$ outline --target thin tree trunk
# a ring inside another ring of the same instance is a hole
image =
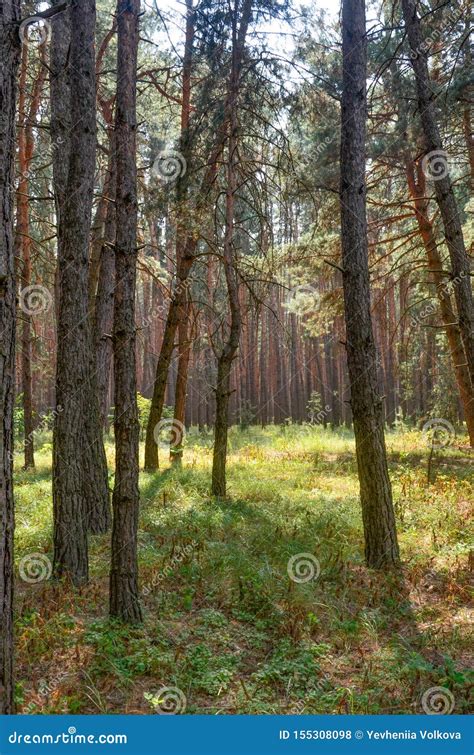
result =
[[[0,8],[0,99],[2,110],[0,121],[0,425],[0,652],[0,715],[14,713],[13,642],[13,546],[14,524],[13,479],[13,414],[15,383],[15,325],[16,315],[15,294],[16,290],[15,277],[13,228],[13,197],[15,128],[16,80],[20,59],[18,28],[20,6],[18,0],[4,0]]]
[[[263,429],[268,421],[268,391],[267,380],[268,346],[267,327],[268,315],[266,307],[263,307],[261,313],[260,345],[259,354],[259,376],[260,380],[259,389],[259,400],[258,419]]]
[[[442,261],[434,233],[432,224],[428,216],[428,202],[426,195],[425,176],[419,163],[417,167],[417,181],[415,178],[413,161],[408,159],[406,167],[408,186],[415,205],[416,218],[428,260],[428,265],[435,286],[440,308],[441,316],[446,332],[454,371],[461,399],[469,435],[471,446],[474,446],[474,393],[472,387],[460,330],[449,292],[445,287],[449,279],[442,273]]]
[[[139,428],[136,389],[136,353],[135,298],[137,254],[136,122],[136,87],[140,0],[118,0],[117,7],[118,31],[116,116],[115,127],[117,184],[116,197],[116,281],[114,311],[115,440],[116,456],[115,484],[113,494],[112,556],[110,578],[110,614],[126,622],[140,622],[142,617],[138,589],[137,537],[139,508]]]
[[[173,463],[180,464],[183,456],[182,433],[185,417],[189,361],[191,348],[189,337],[189,321],[191,310],[190,291],[185,288],[183,304],[180,313],[180,320],[178,328],[178,351],[179,355],[176,375],[174,416],[176,445],[170,447],[170,458]],[[195,16],[193,6],[193,0],[186,0],[187,9],[185,47],[183,62],[182,99],[181,118],[181,153],[189,164],[191,148],[189,130],[191,98],[191,79]],[[177,189],[177,200],[180,217],[178,221],[176,245],[176,256],[178,261],[185,244],[186,230],[183,224],[182,215],[188,193],[188,178],[186,174],[178,178]]]
[[[155,471],[158,467],[158,449],[154,435],[155,428],[161,418],[164,404],[170,364],[175,344],[175,338],[180,318],[180,313],[186,294],[187,281],[195,259],[195,253],[197,245],[197,238],[193,235],[188,235],[183,243],[183,251],[177,263],[177,269],[173,294],[171,298],[156,370],[150,413],[147,427],[145,443],[145,463],[144,467],[146,471]],[[211,150],[204,175],[199,189],[196,193],[197,199],[194,209],[197,218],[206,208],[209,194],[213,186],[220,157],[226,141],[230,122],[229,97],[225,98],[223,119],[217,131],[216,140]],[[244,51],[239,48],[238,56]]]
[[[94,309],[94,330],[96,383],[99,409],[100,426],[104,428],[108,426],[108,412],[109,404],[108,399],[110,375],[113,353],[111,333],[113,324],[115,275],[116,207],[115,209],[116,180],[115,141],[113,133],[110,140],[109,179],[107,183],[108,194],[106,195],[107,205],[104,232],[100,253],[97,290]]]
[[[177,370],[175,390],[174,419],[176,444],[170,447],[170,459],[172,463],[179,464],[182,462],[183,450],[183,429],[185,421],[186,401],[189,363],[191,351],[191,337],[189,320],[191,313],[191,307],[189,302],[186,298],[183,309],[178,329],[178,334],[179,342],[178,346],[179,356]]]
[[[225,230],[223,246],[223,261],[230,312],[230,326],[228,336],[218,360],[216,392],[216,409],[211,494],[220,497],[226,497],[226,469],[231,367],[239,345],[242,323],[239,296],[239,289],[234,247],[235,229],[234,225],[235,211],[235,200],[237,188],[237,156],[238,124],[237,113],[241,63],[252,4],[252,0],[244,0],[240,25],[237,31],[237,18],[234,17],[232,33],[232,63],[228,90],[229,128],[225,222]]]
[[[19,100],[18,168],[20,176],[17,193],[16,238],[15,242],[17,273],[20,269],[20,281],[22,290],[28,288],[31,283],[31,242],[29,220],[29,171],[34,149],[33,127],[39,107],[42,87],[46,77],[46,68],[44,58],[44,44],[41,48],[40,66],[34,80],[29,107],[26,111],[26,77],[28,66],[28,45],[24,44],[22,51]],[[21,312],[21,377],[24,424],[24,469],[34,468],[34,447],[33,396],[31,362],[32,346],[32,316],[26,307]]]
[[[20,175],[17,192],[16,235],[16,270],[21,269],[20,280],[21,289],[30,285],[31,277],[31,265],[29,227],[29,197],[28,164],[26,152],[26,79],[28,64],[28,45],[25,44],[22,49],[20,73],[18,110],[19,114],[18,122],[18,166]],[[21,371],[22,397],[24,420],[24,469],[34,468],[33,425],[31,387],[31,315],[26,308],[21,314],[22,325],[21,334]]]
[[[465,350],[472,385],[474,388],[474,305],[470,275],[470,263],[466,252],[459,213],[447,165],[443,156],[443,146],[435,115],[433,91],[430,80],[423,36],[414,0],[402,0],[403,15],[411,52],[411,62],[415,75],[418,98],[419,113],[425,140],[426,155],[426,167],[429,171],[430,164],[429,160],[433,160],[434,188],[443,224],[445,238],[451,259],[452,275],[455,281],[454,292],[457,307],[459,327]],[[440,174],[436,175],[436,166],[440,167]]]
[[[341,179],[340,183],[342,258],[348,367],[351,390],[351,405],[353,417],[365,543],[365,558],[368,566],[378,568],[390,567],[399,563],[399,555],[383,428],[382,406],[377,387],[377,360],[370,311],[370,290],[366,210],[365,161],[367,46],[364,0],[343,0],[343,84],[341,118]]]
[[[474,193],[474,136],[472,127],[471,112],[471,105],[474,95],[474,84],[472,78],[472,67],[473,63],[472,59],[471,40],[471,27],[472,19],[468,13],[465,22],[465,40],[463,45],[464,51],[464,65],[466,73],[467,84],[461,94],[463,104],[463,129],[470,169],[470,183],[471,193]]]

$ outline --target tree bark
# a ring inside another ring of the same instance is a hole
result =
[[[445,238],[451,259],[452,275],[455,281],[454,292],[457,307],[459,327],[465,350],[472,386],[474,386],[474,305],[470,275],[470,264],[465,247],[460,217],[447,165],[443,163],[443,146],[435,115],[433,91],[430,80],[427,59],[420,21],[414,0],[402,0],[403,15],[411,52],[411,62],[415,75],[418,99],[419,113],[425,140],[425,146],[428,160],[431,153],[434,161],[441,160],[441,173],[434,176],[434,189],[443,224]]]
[[[28,65],[28,45],[24,44],[22,51],[20,81],[19,108],[18,163],[20,175],[17,194],[16,243],[17,264],[21,270],[20,281],[22,290],[31,285],[31,243],[29,221],[29,169],[34,150],[33,127],[39,107],[41,90],[46,74],[46,68],[44,64],[44,46],[42,50],[40,67],[34,81],[29,109],[26,111],[26,77]],[[34,457],[32,375],[31,368],[32,336],[31,332],[32,316],[26,309],[21,312],[21,377],[24,424],[24,469],[34,468],[35,464]]]
[[[107,528],[109,512],[107,473],[103,443],[99,433],[94,392],[92,386],[91,334],[88,313],[88,283],[89,239],[94,181],[96,140],[94,39],[95,29],[95,0],[76,0],[70,7],[69,25],[65,18],[57,25],[53,23],[51,99],[55,189],[58,219],[58,341],[56,375],[56,401],[63,411],[56,413],[53,440],[54,575],[68,575],[74,584],[79,585],[88,580],[87,528],[99,533]],[[70,30],[70,49],[64,46],[64,35]]]
[[[109,404],[108,400],[110,373],[113,354],[111,331],[113,326],[115,274],[116,209],[115,205],[116,189],[115,138],[112,132],[110,140],[110,156],[108,169],[109,177],[106,183],[107,187],[106,199],[107,203],[104,231],[100,252],[97,290],[94,309],[94,326],[95,364],[100,426],[105,429],[108,425],[108,416]]]
[[[16,250],[16,269],[19,274],[21,289],[28,288],[31,283],[31,243],[29,217],[29,171],[34,149],[33,127],[40,104],[42,86],[46,78],[45,47],[41,46],[40,65],[32,87],[30,107],[26,110],[26,101],[28,61],[28,45],[23,45],[20,72],[18,147],[18,165],[20,174],[17,193],[16,234],[15,244]],[[21,328],[21,378],[24,425],[24,469],[34,468],[34,445],[33,394],[31,363],[32,353],[32,315],[25,309],[20,312]]]
[[[139,428],[136,389],[136,353],[135,299],[137,251],[136,122],[136,87],[140,0],[118,0],[117,7],[118,33],[116,116],[115,125],[117,181],[116,196],[116,281],[114,305],[114,330],[113,334],[115,393],[115,435],[116,465],[113,506],[112,556],[110,578],[110,615],[133,624],[142,620],[138,589],[137,537],[139,508]]]
[[[382,405],[377,386],[377,361],[370,310],[370,285],[368,259],[365,171],[367,45],[364,0],[343,0],[342,20],[343,36],[343,83],[341,117],[341,176],[340,183],[342,258],[348,370],[351,388],[351,405],[353,417],[365,543],[365,555],[367,566],[381,569],[399,564],[399,555],[390,482],[388,472],[383,425]]]
[[[172,463],[180,464],[183,456],[182,429],[185,419],[188,372],[191,349],[189,320],[191,313],[190,291],[186,289],[184,293],[184,299],[180,314],[178,329],[178,360],[175,390],[175,402],[174,411],[175,433],[178,444],[170,447],[170,459]],[[191,147],[189,129],[191,98],[191,81],[195,15],[193,7],[193,0],[186,0],[187,11],[186,20],[185,48],[183,60],[181,123],[181,152],[188,164],[190,160]],[[185,244],[186,234],[182,216],[188,193],[188,177],[186,175],[178,177],[177,190],[177,201],[179,214],[176,244],[176,259],[180,257]]]
[[[474,393],[472,389],[469,372],[459,326],[449,293],[446,289],[446,284],[449,279],[442,271],[442,261],[434,233],[432,224],[428,216],[428,200],[426,196],[426,186],[425,177],[420,162],[416,167],[416,179],[415,175],[415,167],[412,161],[408,159],[406,166],[408,186],[415,205],[416,218],[428,260],[428,265],[436,290],[442,320],[445,327],[453,367],[462,403],[471,445],[474,446]]]
[[[16,289],[15,278],[13,224],[13,191],[15,128],[16,80],[20,59],[20,47],[18,33],[20,6],[18,0],[5,0],[0,7],[0,99],[2,111],[0,121],[0,715],[14,713],[13,642],[13,585],[14,577],[13,554],[14,516],[13,483],[13,414],[15,383],[15,326],[16,314],[15,293]]]
[[[239,287],[235,255],[235,200],[237,189],[238,100],[241,68],[241,64],[252,6],[252,0],[244,0],[240,24],[234,15],[232,34],[232,60],[228,91],[229,130],[224,241],[223,246],[223,260],[230,314],[230,324],[228,336],[218,360],[216,395],[216,407],[211,494],[221,498],[226,496],[226,468],[229,413],[230,379],[232,364],[238,349],[242,325],[239,295]]]

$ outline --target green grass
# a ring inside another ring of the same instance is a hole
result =
[[[153,713],[160,687],[178,687],[186,697],[188,713],[418,713],[422,692],[434,686],[446,686],[455,697],[455,713],[467,713],[472,647],[468,606],[469,551],[468,528],[473,497],[472,459],[464,443],[436,453],[434,482],[427,484],[427,442],[417,431],[390,433],[387,440],[403,563],[403,575],[385,575],[365,569],[353,439],[349,431],[293,426],[231,431],[228,473],[229,499],[222,502],[209,498],[212,435],[188,434],[183,469],[170,469],[166,459],[159,474],[141,474],[142,505],[139,538],[140,575],[145,617],[143,627],[125,627],[107,620],[109,537],[91,537],[91,583],[79,592],[63,584],[17,582],[16,605],[18,700],[20,713]],[[46,444],[37,454],[36,472],[16,472],[17,527],[16,560],[36,551],[52,557],[50,446]],[[298,585],[288,578],[287,566],[290,556],[310,552],[320,563],[319,579]],[[107,449],[112,464],[113,447]]]

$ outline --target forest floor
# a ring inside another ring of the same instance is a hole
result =
[[[473,648],[469,593],[470,568],[468,530],[474,493],[473,465],[466,439],[456,438],[454,444],[437,452],[427,484],[428,446],[420,431],[389,432],[387,441],[403,564],[400,576],[376,573],[365,568],[353,437],[349,431],[292,426],[231,430],[228,475],[229,500],[217,501],[209,498],[212,434],[188,434],[183,469],[170,468],[167,460],[158,474],[141,474],[142,501],[139,540],[140,570],[144,625],[127,628],[107,620],[109,536],[91,537],[91,582],[81,591],[49,582],[28,583],[18,577],[16,588],[17,697],[19,713],[152,713],[159,709],[161,687],[178,688],[186,700],[186,713],[419,713],[422,694],[437,685],[452,691],[455,714],[468,712]],[[38,454],[35,472],[16,471],[17,532],[16,562],[38,552],[52,559],[51,447],[47,437]],[[320,562],[320,577],[300,584],[290,579],[286,568],[291,555],[310,553]],[[112,442],[106,449],[113,462]]]

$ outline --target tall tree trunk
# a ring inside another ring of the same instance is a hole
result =
[[[443,145],[436,120],[433,91],[430,80],[424,40],[414,0],[402,0],[403,15],[411,52],[411,62],[415,75],[418,99],[419,113],[425,140],[427,170],[432,166],[435,193],[443,224],[445,238],[451,259],[452,275],[455,281],[454,292],[457,307],[459,327],[465,350],[472,386],[474,386],[474,305],[470,275],[470,264],[465,247],[460,217],[445,157],[443,153]]]
[[[441,318],[445,327],[453,368],[461,399],[469,435],[471,446],[474,446],[474,396],[459,326],[456,320],[456,316],[446,284],[449,279],[442,273],[442,261],[434,233],[432,224],[428,216],[428,200],[426,196],[425,178],[420,162],[416,167],[417,178],[415,180],[415,167],[412,161],[408,159],[406,164],[407,180],[411,196],[414,200],[416,217],[419,229],[427,256],[429,269],[436,288],[436,292],[440,307]]]
[[[2,112],[0,120],[0,421],[1,425],[0,432],[0,715],[14,713],[13,646],[13,546],[14,524],[13,478],[13,413],[15,382],[15,278],[13,224],[13,191],[15,128],[16,80],[20,57],[18,26],[20,8],[18,0],[4,0],[0,7],[0,100]]]
[[[21,261],[20,283],[23,290],[31,285],[31,243],[29,221],[29,171],[34,149],[33,124],[35,123],[40,103],[42,87],[46,78],[45,51],[44,45],[42,46],[39,68],[32,88],[30,105],[27,112],[25,103],[26,85],[26,76],[28,65],[28,45],[23,45],[20,78],[19,113],[18,160],[20,177],[17,194],[17,214],[16,237],[17,259]],[[31,366],[32,350],[32,316],[26,307],[21,313],[21,377],[24,424],[24,469],[34,468],[34,448],[33,391]]]
[[[54,148],[54,172],[58,219],[58,282],[59,286],[56,382],[56,401],[63,411],[56,413],[53,443],[54,572],[57,577],[66,573],[77,586],[88,579],[87,528],[103,532],[107,525],[109,504],[105,455],[102,439],[97,431],[96,400],[92,386],[91,335],[88,313],[88,281],[89,239],[94,181],[96,140],[94,35],[95,31],[95,0],[77,0],[70,6],[70,48],[64,48],[63,30],[67,36],[68,26],[53,25],[51,98],[52,102],[52,140],[61,138],[64,151]],[[75,127],[68,131],[71,122]]]
[[[261,313],[260,347],[259,350],[259,376],[260,380],[258,402],[258,420],[263,429],[268,421],[268,393],[267,378],[268,348],[267,326],[268,316],[267,308],[263,307]]]
[[[17,191],[16,236],[15,240],[16,252],[16,270],[20,269],[20,283],[22,289],[30,285],[31,277],[31,262],[29,230],[29,197],[28,162],[26,152],[26,126],[27,122],[26,103],[26,81],[28,65],[28,45],[24,44],[22,48],[19,87],[18,112],[18,167],[20,176]],[[22,321],[21,336],[21,372],[22,398],[24,421],[24,469],[34,468],[33,423],[31,388],[31,314],[26,307],[19,316]]]
[[[115,139],[112,132],[110,140],[110,155],[108,169],[109,177],[106,182],[107,192],[106,196],[107,206],[103,238],[100,251],[97,290],[94,309],[94,322],[95,366],[100,425],[103,429],[108,426],[108,414],[109,404],[108,399],[111,363],[113,355],[111,332],[113,324],[115,275],[116,207],[115,209],[116,183]]]
[[[461,94],[463,105],[463,129],[468,157],[470,172],[470,183],[471,193],[474,193],[474,135],[472,127],[471,112],[471,105],[474,95],[474,85],[472,77],[472,68],[471,29],[472,19],[468,13],[465,20],[465,36],[463,45],[464,57],[464,66],[466,73],[466,79],[467,83]]]
[[[365,543],[365,557],[368,566],[378,568],[390,567],[399,563],[399,555],[383,428],[382,404],[377,389],[377,360],[370,311],[370,285],[368,259],[365,170],[367,46],[364,0],[343,0],[342,22],[343,42],[343,83],[341,117],[341,176],[340,183],[342,258],[348,370],[351,388],[351,405],[353,417]]]
[[[110,614],[126,622],[138,622],[142,619],[138,589],[137,538],[139,507],[139,428],[136,389],[136,353],[135,298],[137,254],[136,121],[136,87],[140,0],[118,0],[117,7],[118,31],[116,116],[115,127],[117,184],[116,193],[116,282],[114,308],[114,322],[115,436],[116,464],[113,506],[112,555],[110,578]]]
[[[176,379],[174,416],[176,444],[170,447],[170,458],[173,463],[181,464],[183,452],[182,441],[182,429],[185,419],[187,382],[191,348],[189,332],[190,328],[189,320],[191,312],[190,291],[186,289],[184,293],[184,299],[180,314],[180,320],[178,328],[178,361]],[[183,61],[181,124],[181,136],[180,140],[181,152],[185,160],[189,164],[191,148],[189,129],[191,98],[191,79],[195,16],[193,6],[193,0],[186,0],[187,11],[186,20],[185,50]],[[183,252],[186,236],[183,213],[188,193],[188,175],[179,176],[177,186],[177,201],[179,214],[176,244],[176,255],[177,261]]]
[[[228,336],[218,360],[216,392],[216,416],[215,421],[211,492],[213,496],[226,497],[226,471],[230,382],[231,368],[239,345],[242,323],[239,296],[239,287],[234,247],[235,225],[235,200],[237,188],[237,168],[238,120],[237,116],[241,63],[253,0],[244,0],[240,25],[237,22],[237,2],[235,6],[236,12],[233,20],[232,39],[232,60],[228,91],[229,130],[227,172],[225,222],[225,229],[223,247],[223,260],[230,314],[230,324]]]

